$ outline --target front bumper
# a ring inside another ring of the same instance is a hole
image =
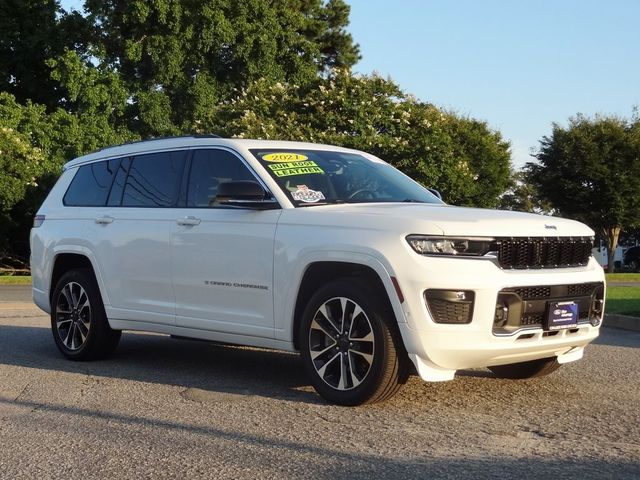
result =
[[[406,322],[398,323],[406,349],[423,379],[431,381],[451,379],[457,369],[473,368],[521,362],[555,356],[562,362],[577,360],[582,356],[582,349],[598,336],[599,328],[584,320],[575,328],[546,333],[539,325],[525,326],[500,333],[495,331],[494,324],[498,294],[501,290],[517,287],[583,284],[593,282],[604,282],[604,272],[592,257],[586,267],[539,270],[503,270],[490,260],[423,257],[411,258],[414,264],[408,275],[398,279],[406,300],[402,305]],[[475,298],[472,319],[468,324],[451,324],[435,323],[424,300],[424,292],[428,289],[472,291]]]

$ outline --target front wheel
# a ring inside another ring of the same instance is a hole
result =
[[[119,341],[122,332],[111,329],[107,320],[99,290],[92,272],[87,269],[78,269],[66,272],[60,279],[57,284],[52,297],[51,320],[52,330],[55,342],[62,354],[71,360],[89,360],[107,357],[113,352]]]
[[[545,376],[557,370],[562,365],[557,362],[556,357],[552,357],[525,362],[504,365],[492,366],[488,367],[490,371],[492,371],[496,377],[508,379],[524,379]]]
[[[350,406],[383,401],[395,394],[407,378],[407,358],[400,340],[393,327],[395,318],[390,308],[371,287],[361,280],[336,280],[317,291],[308,304],[302,318],[299,335],[302,361],[316,391],[323,397],[333,403]]]

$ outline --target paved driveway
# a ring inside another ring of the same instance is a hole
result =
[[[92,363],[69,362],[60,357],[51,338],[47,317],[25,304],[22,309],[0,309],[0,478],[318,478],[322,479],[419,478],[640,478],[640,333],[605,329],[598,342],[587,349],[585,360],[566,366],[548,378],[526,381],[497,380],[486,370],[463,371],[453,382],[427,384],[414,376],[394,399],[381,405],[345,409],[324,403],[310,388],[296,355],[266,350],[214,345],[210,343],[170,339],[166,336],[126,333],[114,358]]]

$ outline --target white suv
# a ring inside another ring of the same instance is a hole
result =
[[[550,373],[561,364],[582,358],[584,347],[597,337],[604,310],[604,272],[591,255],[593,231],[579,222],[531,214],[455,207],[444,204],[437,196],[378,158],[366,153],[327,145],[192,136],[140,142],[109,148],[72,160],[38,212],[31,235],[31,261],[34,301],[50,314],[55,343],[66,357],[79,360],[99,358],[114,352],[122,330],[144,330],[185,337],[301,352],[303,363],[317,392],[330,401],[347,406],[383,400],[394,394],[410,374],[412,365],[424,381],[451,380],[458,369],[487,367],[501,378],[527,378]]]

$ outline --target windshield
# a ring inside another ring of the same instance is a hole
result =
[[[419,184],[384,162],[371,160],[359,154],[334,151],[267,149],[262,150],[252,149],[252,153],[261,163],[278,184],[295,206],[323,205],[333,203],[402,202],[434,203],[439,204],[443,202]]]

